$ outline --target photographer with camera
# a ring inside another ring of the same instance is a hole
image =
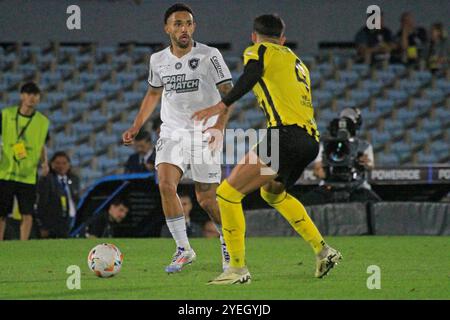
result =
[[[357,108],[346,108],[340,112],[339,117],[332,120],[328,127],[328,133],[321,140],[318,157],[314,160],[314,175],[320,179],[319,187],[306,194],[302,197],[302,201],[309,205],[338,202],[354,202],[377,201],[381,200],[377,194],[373,192],[367,178],[367,172],[374,167],[374,157],[372,145],[367,141],[356,137],[356,133],[360,128],[362,124],[361,111]]]

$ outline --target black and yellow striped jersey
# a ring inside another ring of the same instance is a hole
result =
[[[311,96],[311,91],[309,70],[290,48],[269,42],[261,42],[247,48],[244,52],[244,66],[251,60],[257,60],[263,67],[263,76],[253,88],[253,91],[257,98],[260,106],[264,111],[267,121],[267,126],[271,127],[293,125],[297,125],[306,129],[310,135],[314,136],[318,140],[319,134],[316,123],[314,119],[314,113]]]

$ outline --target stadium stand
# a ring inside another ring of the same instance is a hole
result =
[[[152,51],[160,49],[149,46],[98,46],[94,44],[72,45],[54,44],[47,48],[17,44],[0,47],[0,109],[19,102],[18,88],[25,80],[35,80],[42,88],[44,93],[38,108],[52,120],[50,151],[65,150],[71,155],[74,167],[80,167],[82,189],[96,179],[107,174],[121,172],[123,164],[132,151],[120,145],[120,135],[131,123],[147,88],[148,59]],[[320,132],[324,132],[328,123],[345,107],[354,106],[361,108],[364,121],[361,134],[373,143],[378,165],[409,165],[447,163],[450,159],[449,143],[450,123],[450,71],[435,75],[426,70],[414,70],[399,64],[385,64],[377,68],[354,62],[354,58],[347,53],[326,52],[322,54],[300,56],[310,69],[313,100]],[[264,115],[256,107],[256,101],[251,93],[239,102],[242,112],[234,114],[229,123],[230,128],[264,127]],[[224,52],[235,81],[242,69],[241,58],[234,56],[229,56]],[[151,121],[160,116],[158,111],[151,117]]]

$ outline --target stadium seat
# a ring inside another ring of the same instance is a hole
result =
[[[394,72],[390,70],[378,70],[380,71],[376,71],[376,77],[375,79],[379,80],[385,83],[385,84],[389,83],[394,80],[396,76]]]
[[[350,85],[354,84],[359,78],[359,76],[357,72],[353,70],[348,71],[348,70],[337,71],[337,76],[339,80],[345,82],[347,86]]]
[[[325,77],[327,77],[331,75],[333,71],[333,66],[329,63],[319,63],[321,64],[317,64],[315,68],[312,70],[316,70],[318,71]]]
[[[441,123],[439,119],[429,120],[431,119],[424,118],[422,122],[422,129],[430,133],[430,134],[434,134],[441,130]]]
[[[384,112],[392,110],[394,106],[394,102],[393,101],[389,99],[384,99],[378,98],[374,100],[375,108],[381,112]]]
[[[404,101],[408,98],[409,94],[404,90],[393,89],[389,89],[387,90],[386,91],[386,98],[391,99],[396,103],[400,103]]]
[[[320,110],[320,113],[318,117],[316,117],[316,120],[322,121],[326,122],[325,126],[333,119],[337,117],[338,117],[338,113],[336,112],[331,109],[327,108],[327,109]]]
[[[9,72],[4,72],[2,76],[3,81],[2,82],[7,84],[8,87],[18,83],[18,82],[22,81],[23,76],[21,73]]]
[[[352,89],[350,93],[351,99],[352,99],[358,104],[359,104],[369,99],[370,95],[369,91],[368,90],[358,89]]]
[[[376,122],[379,118],[381,114],[381,111],[376,109],[373,110],[368,108],[362,108],[361,111],[362,115],[363,123],[366,123],[370,125]]]
[[[412,143],[417,144],[423,144],[427,142],[430,135],[427,132],[423,131],[417,131],[414,129],[409,131],[409,135]]]
[[[342,93],[347,86],[347,85],[345,82],[337,80],[328,80],[324,82],[321,88],[321,90],[329,91],[334,95],[338,95]]]
[[[111,115],[115,114],[119,114],[121,112],[126,110],[128,106],[128,104],[123,102],[113,101],[107,103],[107,107]]]
[[[89,105],[87,102],[75,101],[69,101],[68,104],[69,109],[75,114],[78,114],[83,112],[89,109]]]
[[[125,92],[123,95],[124,101],[131,104],[136,103],[140,103],[144,96],[144,93],[140,92]]]
[[[403,129],[403,128],[405,124],[402,122],[397,120],[389,119],[385,119],[384,126],[386,131],[391,133]]]
[[[102,112],[98,110],[94,110],[96,111],[91,112],[89,118],[89,123],[90,123],[95,127],[99,126],[106,123],[108,120],[108,115],[106,114],[100,113]]]
[[[404,155],[408,153],[409,154],[411,150],[411,146],[409,144],[402,142],[404,141],[399,141],[392,144],[391,145],[391,152],[392,152],[396,153],[399,158],[404,156]]]
[[[62,125],[70,121],[74,114],[69,110],[67,113],[65,113],[61,110],[54,111],[56,112],[51,113],[50,117],[49,117],[52,124],[53,125],[57,127]]]
[[[90,55],[86,54],[82,55],[75,55],[74,58],[74,62],[76,67],[78,68],[83,65],[92,61],[92,57]]]
[[[116,132],[120,133],[120,135],[125,131],[131,126],[131,123],[121,122],[117,122],[113,124],[113,131]]]
[[[385,143],[391,140],[392,137],[391,134],[386,131],[381,132],[377,130],[371,130],[370,132],[372,141],[370,141],[374,144],[380,145]]]
[[[434,89],[428,88],[430,89],[425,89],[424,92],[425,97],[429,99],[434,103],[443,100],[444,96],[444,92],[440,89]]]
[[[409,122],[413,120],[418,116],[419,112],[417,109],[402,108],[397,110],[397,118],[400,122],[401,121]]]
[[[107,146],[114,145],[118,145],[121,140],[121,132],[116,133],[118,134],[106,135],[108,134],[103,134],[101,133],[97,134],[97,138],[96,143],[97,144],[99,148],[106,148]]]
[[[370,80],[366,79],[366,80],[361,81],[359,85],[360,88],[369,91],[371,95],[374,95],[378,93],[384,85],[384,83],[380,80]]]
[[[318,84],[319,84],[322,77],[320,71],[315,70],[310,72],[310,76],[311,86],[314,87]]]
[[[24,77],[27,77],[33,74],[33,73],[37,71],[37,69],[35,65],[33,64],[22,64],[18,66],[17,71],[22,74],[23,74]]]
[[[339,110],[341,110],[348,107],[355,107],[357,106],[357,102],[355,100],[351,99],[337,99],[336,102],[336,104]]]
[[[101,92],[87,92],[84,97],[84,101],[90,104],[94,104],[99,102],[104,99],[105,99],[106,95],[105,93]]]
[[[95,52],[95,56],[97,60],[104,58],[106,54],[115,54],[115,53],[117,49],[115,46],[100,46],[96,48]]]
[[[424,164],[430,164],[437,163],[438,158],[433,154],[429,154],[421,153],[419,152],[417,156],[419,163]]]
[[[48,92],[45,96],[45,100],[51,104],[54,105],[66,99],[67,97],[66,93],[62,92]]]
[[[417,99],[413,99],[412,106],[415,109],[419,110],[419,112],[422,112],[427,110],[431,107],[432,103],[429,99],[423,99],[415,98]]]
[[[419,80],[422,84],[431,80],[432,76],[431,72],[427,70],[422,70],[424,71],[415,71],[411,73],[410,78],[411,79],[415,79]]]
[[[381,165],[388,166],[398,165],[400,161],[400,160],[396,154],[391,153],[387,154],[383,153],[379,153],[377,154],[376,155],[376,163],[381,166]]]
[[[89,123],[78,122],[73,124],[73,129],[75,134],[79,136],[84,135],[87,133],[91,133],[94,128],[92,124],[90,123]]]
[[[99,81],[99,75],[93,73],[82,72],[79,76],[80,81],[84,83],[87,86],[91,85],[97,81],[98,79]]]
[[[364,76],[368,74],[369,70],[369,66],[366,64],[353,64],[351,68],[352,70],[357,72],[360,76]]]
[[[64,84],[64,91],[67,93],[68,97],[78,94],[83,91],[85,90],[85,87],[82,83],[66,82]]]
[[[137,75],[133,72],[121,72],[117,74],[117,80],[123,87],[130,85],[133,81],[137,79]]]
[[[438,158],[446,157],[450,155],[449,150],[449,144],[443,141],[439,140],[434,142],[430,145],[430,149],[433,154]]]
[[[101,84],[100,89],[103,92],[107,95],[111,95],[112,94],[117,93],[122,89],[122,85],[119,83],[112,83],[106,82]]]
[[[387,70],[394,73],[394,74],[399,75],[405,72],[406,68],[403,64],[391,64],[387,66]]]
[[[9,92],[8,94],[7,105],[16,105],[20,103],[20,93],[18,92]]]
[[[450,81],[449,81],[445,79],[438,79],[436,82],[436,87],[443,91],[445,94],[446,95],[450,94]]]

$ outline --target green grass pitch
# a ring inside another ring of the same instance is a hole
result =
[[[314,279],[314,255],[308,245],[300,238],[247,238],[247,259],[252,278],[252,284],[244,286],[207,286],[206,282],[221,272],[221,265],[219,244],[217,239],[192,239],[191,243],[196,251],[197,260],[178,274],[168,275],[163,271],[175,248],[172,239],[101,239],[47,240],[23,242],[15,241],[0,242],[0,299],[237,299],[442,299],[450,299],[450,237],[326,237],[327,242],[342,252],[344,260],[323,279]],[[87,266],[87,255],[90,249],[102,241],[116,244],[124,254],[123,268],[118,276],[107,279],[96,278]],[[69,265],[78,265],[81,269],[81,290],[69,290],[66,286],[67,277],[66,270]],[[367,267],[375,264],[381,268],[381,289],[369,290],[366,285],[368,276]]]

